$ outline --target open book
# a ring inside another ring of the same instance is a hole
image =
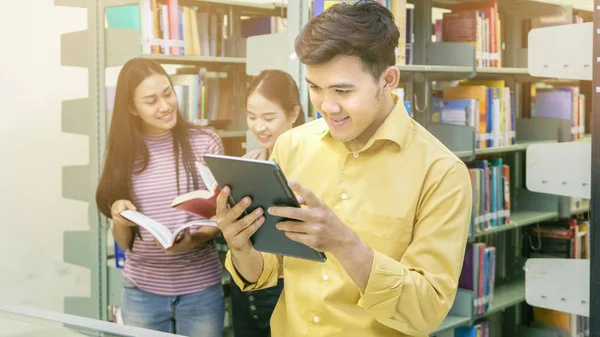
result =
[[[181,225],[172,232],[165,226],[159,222],[139,212],[130,210],[125,210],[119,214],[124,218],[148,230],[158,241],[165,249],[169,248],[179,239],[179,235],[187,228],[194,226],[207,226],[216,227],[216,221],[212,220],[194,220]]]
[[[197,169],[207,189],[205,190],[197,190],[183,194],[175,198],[170,207],[209,219],[216,215],[216,200],[219,193],[220,189],[209,168],[201,163],[196,162]],[[148,230],[159,242],[165,249],[170,247],[178,240],[181,233],[187,228],[195,226],[209,226],[216,227],[216,220],[211,220],[199,219],[188,222],[181,225],[172,233],[167,227],[155,220],[137,211],[126,210],[120,214],[126,219]]]
[[[216,201],[217,197],[220,192],[220,189],[213,175],[208,167],[200,163],[196,162],[197,169],[207,189],[205,190],[197,190],[183,194],[175,198],[172,203],[171,206],[177,209],[185,211],[192,214],[199,215],[205,218],[210,218],[216,215]]]

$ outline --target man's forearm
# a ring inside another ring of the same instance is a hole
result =
[[[248,251],[231,250],[231,256],[233,264],[236,270],[241,277],[248,283],[256,283],[261,275],[263,268],[263,259],[261,253],[254,248],[252,248]]]
[[[370,275],[374,257],[374,251],[365,243],[358,239],[357,244],[349,244],[334,253],[334,255],[344,269],[347,274],[354,282],[364,294]]]

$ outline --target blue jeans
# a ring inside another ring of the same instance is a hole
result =
[[[222,337],[224,325],[224,292],[220,283],[198,292],[179,296],[162,296],[149,293],[136,287],[124,280],[121,304],[122,317],[125,325],[133,326],[191,337]]]
[[[279,279],[277,286],[266,288],[261,290],[242,292],[240,288],[233,282],[231,282],[230,289],[230,295],[232,303],[232,315],[234,334],[235,337],[270,337],[270,321],[272,313],[278,301],[283,289],[284,283],[283,279]]]

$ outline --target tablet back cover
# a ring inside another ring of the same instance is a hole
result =
[[[318,261],[325,261],[325,255],[303,244],[288,238],[283,231],[278,230],[275,226],[279,222],[287,219],[270,215],[267,211],[270,206],[286,206],[299,207],[296,197],[289,188],[283,174],[275,162],[227,156],[207,154],[203,158],[221,188],[230,185],[231,191],[229,203],[231,207],[238,203],[245,196],[251,197],[253,203],[246,209],[247,215],[260,206],[264,209],[265,221],[251,238],[254,247],[259,251]]]

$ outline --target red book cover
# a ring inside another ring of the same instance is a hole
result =
[[[216,201],[220,191],[220,189],[208,167],[197,162],[197,168],[207,189],[205,190],[197,190],[183,194],[174,199],[171,206],[177,209],[209,219],[216,215]]]

